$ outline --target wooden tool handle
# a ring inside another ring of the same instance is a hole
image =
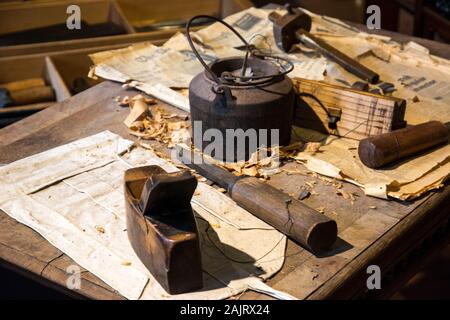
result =
[[[48,86],[42,86],[40,87],[35,87],[22,90],[18,91],[14,91],[10,92],[11,99],[13,100],[15,105],[23,105],[35,103],[55,100],[54,92],[52,87]]]
[[[298,32],[299,37],[304,41],[320,50],[322,54],[331,60],[335,62],[341,66],[346,70],[363,80],[373,84],[377,83],[379,80],[379,75],[352,58],[328,44],[328,43],[317,37],[305,30],[300,29]]]
[[[32,78],[28,79],[20,80],[16,81],[2,84],[0,84],[0,88],[4,88],[8,90],[10,92],[23,90],[28,89],[35,87],[41,87],[46,85],[44,79],[40,78]]]
[[[360,160],[368,167],[373,168],[377,168],[405,157],[407,157],[437,145],[448,142],[449,136],[449,132],[446,125],[438,121],[432,121],[414,126],[367,138],[360,141],[358,151]]]
[[[314,252],[329,248],[336,241],[337,235],[337,225],[335,221],[330,219],[304,204],[281,191],[253,177],[239,179],[231,189],[231,197],[241,206],[265,222],[269,224],[295,241]]]

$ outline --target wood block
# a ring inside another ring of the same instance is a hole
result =
[[[353,139],[360,140],[370,136],[386,133],[405,126],[404,118],[406,103],[403,99],[380,95],[316,81],[303,79],[293,79],[294,86],[299,94],[300,98],[295,114],[294,124],[298,126]],[[329,127],[329,121],[327,112],[333,114],[341,114],[335,130]]]

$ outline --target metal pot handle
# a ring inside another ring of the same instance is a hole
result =
[[[186,25],[186,34],[187,40],[193,52],[205,69],[211,76],[217,84],[219,86],[215,89],[219,92],[215,93],[222,93],[225,88],[230,89],[225,85],[224,85],[220,78],[215,75],[206,63],[202,58],[196,49],[190,35],[190,28],[193,21],[200,18],[213,20],[222,24],[228,28],[243,42],[246,47],[247,51],[247,56],[251,51],[250,46],[246,40],[230,25],[224,21],[218,18],[212,16],[206,15],[197,15],[190,19]]]

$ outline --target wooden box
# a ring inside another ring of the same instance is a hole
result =
[[[59,0],[61,1],[43,2],[34,2],[26,4],[16,4],[4,5],[0,7],[0,41],[8,34],[15,33],[27,30],[52,26],[55,25],[62,25],[62,30],[66,28],[66,23],[72,12],[68,10],[69,6],[74,5],[78,6],[80,10],[80,20],[87,25],[82,25],[81,30],[67,30],[65,36],[69,41],[73,35],[78,37],[90,27],[101,24],[106,24],[108,31],[115,25],[115,32],[125,34],[134,32],[133,28],[125,17],[116,2],[109,0],[97,0],[93,1],[83,0]],[[31,39],[21,39],[23,44],[30,43],[36,40]],[[96,37],[95,32],[91,32],[88,37]]]
[[[40,77],[44,79],[47,85],[51,86],[54,90],[56,101],[61,101],[71,96],[65,84],[50,58],[43,56],[45,57],[34,57],[16,60],[14,59],[0,63],[0,86],[5,83],[32,78]],[[53,104],[45,102],[31,105],[0,108],[0,127],[3,127],[20,119],[45,108]]]
[[[184,24],[190,17],[200,14],[206,14],[223,17],[251,6],[251,2],[247,0],[202,0],[186,1],[176,0],[170,2],[170,6],[159,0],[139,0],[135,1],[127,0],[77,0],[73,1],[65,0],[46,0],[38,1],[30,1],[0,2],[0,17],[9,17],[5,20],[0,19],[0,34],[28,29],[56,23],[64,23],[69,15],[65,12],[69,4],[79,4],[81,11],[81,18],[91,23],[97,23],[109,21],[121,25],[126,30],[126,34],[82,39],[67,40],[39,43],[0,46],[0,57],[34,54],[38,53],[63,51],[76,49],[98,47],[137,42],[146,40],[157,41],[166,40],[179,31],[184,31]],[[30,21],[23,24],[16,22],[24,20]]]
[[[78,39],[72,39],[39,43],[27,43],[0,47],[0,85],[9,82],[43,76],[47,84],[53,87],[58,102],[102,81],[89,79],[87,75],[92,64],[88,55],[95,52],[120,48],[142,41],[150,41],[156,45],[161,45],[178,31],[184,31],[184,24],[187,19],[200,13],[218,16],[228,15],[251,6],[248,0],[214,0],[210,1],[194,0],[189,2],[178,0],[172,1],[170,6],[158,0],[139,0],[135,1],[121,0],[62,0],[0,1],[0,35],[64,23],[69,15],[66,11],[68,6],[74,4],[80,7],[81,19],[90,24],[110,22],[123,27],[126,34]],[[41,104],[37,106],[9,107],[0,109],[0,127],[4,126],[32,113],[41,110],[51,104]],[[141,29],[150,24],[158,24],[154,31],[137,32],[135,25]]]

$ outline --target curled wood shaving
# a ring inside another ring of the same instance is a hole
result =
[[[238,175],[246,175],[264,179],[268,179],[270,176],[275,174],[281,171],[279,167],[281,163],[280,161],[279,148],[277,147],[275,148],[261,148],[254,152],[247,161],[241,161],[233,163],[229,162],[222,162],[213,160],[216,164]]]
[[[133,122],[130,126],[130,130],[142,132],[146,129],[145,128],[143,122],[144,121],[137,121]]]
[[[130,114],[125,121],[125,123],[130,130],[130,134],[138,137],[144,140],[155,140],[166,144],[169,148],[173,148],[176,144],[181,143],[190,144],[190,133],[188,129],[190,125],[186,116],[179,117],[177,114],[169,113],[159,106],[152,106],[149,110],[149,105],[154,105],[157,100],[145,98],[143,95],[137,95],[128,100],[132,108]]]
[[[148,114],[149,110],[147,105],[144,100],[137,100],[132,103],[131,108],[132,106],[130,113],[124,121],[125,125],[129,128],[136,121],[143,121]]]
[[[131,99],[131,101],[135,101],[142,100],[148,105],[153,105],[157,104],[157,103],[156,99],[152,98],[150,98],[146,97],[141,94],[140,94],[133,96]]]

